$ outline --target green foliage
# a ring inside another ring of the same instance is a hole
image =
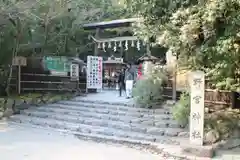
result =
[[[83,24],[98,21],[102,21],[126,16],[126,10],[122,7],[115,5],[115,0],[106,0],[102,1],[94,0],[49,1],[48,0],[34,1],[13,1],[8,0],[6,1],[0,1],[1,9],[1,21],[0,28],[1,26],[0,43],[1,48],[0,61],[0,65],[10,63],[13,50],[16,50],[18,55],[30,56],[34,54],[44,54],[67,55],[76,56],[74,55],[81,54],[92,53],[94,48],[91,41],[87,38],[89,34],[94,34],[83,30],[82,27]],[[18,46],[15,45],[19,42]]]
[[[170,1],[158,0],[126,0],[132,14],[143,16],[144,22],[139,24],[136,24],[135,29],[136,34],[143,37],[155,37],[155,43],[159,44],[171,50],[178,55],[179,60],[179,64],[190,69],[198,69],[206,71],[208,80],[213,84],[209,87],[213,88],[231,90],[240,90],[240,29],[240,0],[204,0],[200,1],[196,0],[174,0]]]
[[[82,54],[81,58],[84,58],[88,55],[93,53],[94,47],[94,43],[88,39],[88,34],[95,34],[92,32],[85,31],[81,28],[83,24],[97,21],[101,21],[118,18],[125,16],[127,10],[122,7],[115,5],[115,0],[106,0],[102,1],[96,0],[73,0],[69,1],[65,0],[58,1],[40,0],[42,1],[30,0],[23,1],[13,0],[0,0],[1,9],[0,10],[0,27],[1,31],[0,36],[0,68],[7,72],[9,74],[0,77],[0,82],[5,81],[8,77],[12,77],[11,73],[12,69],[10,65],[14,56],[34,56],[36,55],[41,56],[48,55],[71,56],[77,56]],[[10,85],[8,81],[6,86]],[[9,86],[8,88],[5,90],[9,90]]]
[[[173,111],[172,109],[174,119],[180,124],[184,126],[188,125],[189,121],[190,111],[190,97],[189,93],[182,93],[180,99],[177,103],[173,108]]]
[[[135,34],[144,38],[152,37],[155,39],[154,44],[158,44],[169,49],[178,56],[178,64],[183,67],[192,70],[196,70],[197,69],[205,71],[209,87],[215,89],[240,91],[240,7],[240,0],[173,0],[169,1],[163,0],[125,0],[128,7],[133,15],[137,15],[142,17],[144,21],[135,25]],[[218,131],[221,137],[224,137],[230,134],[234,128],[239,130],[239,112],[234,114],[228,111],[224,110],[210,114],[206,114],[205,129],[209,130],[213,129]],[[180,100],[173,109],[173,113],[176,120],[185,125],[188,124],[190,111],[190,98],[188,94],[183,94]]]
[[[231,109],[226,109],[228,110],[217,110],[210,113],[205,113],[204,126],[204,128],[206,133],[211,130],[215,131],[220,135],[220,139],[224,139],[229,137],[232,136],[238,136],[239,138],[240,130],[240,110],[236,109],[235,110]],[[185,126],[189,124],[190,108],[190,97],[189,93],[183,93],[180,98],[180,99],[177,103],[172,110],[174,119],[178,121],[181,125]]]
[[[163,92],[163,84],[164,84],[166,80],[166,76],[162,70],[158,68],[154,69],[153,68],[153,72],[148,76],[145,76],[141,79],[137,81],[135,88],[133,90],[133,95],[136,102],[142,106],[147,107],[152,107],[162,102],[163,100],[162,94]]]
[[[224,110],[216,111],[210,114],[207,114],[205,117],[205,131],[214,130],[218,132],[220,136],[221,139],[223,139],[227,138],[231,136],[235,136],[236,138],[240,138],[240,110],[234,109],[236,110],[230,109],[226,110]]]

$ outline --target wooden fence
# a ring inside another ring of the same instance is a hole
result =
[[[14,70],[10,85],[11,85],[11,92],[18,92],[19,94],[19,88],[21,93],[32,92],[75,92],[77,91],[86,92],[86,76],[81,76],[80,75],[79,80],[71,80],[70,74],[66,75],[53,75],[46,73],[40,73],[42,74],[36,73],[21,73],[21,77],[17,76],[17,74],[15,70]]]
[[[77,91],[86,92],[86,76],[81,76],[79,77],[79,81],[72,81],[70,75],[63,76],[61,75],[40,74],[32,73],[22,73],[20,78],[21,78],[20,84],[21,90],[21,92],[61,92],[72,92]],[[218,90],[209,89],[206,85],[205,94],[205,104],[209,106],[222,107],[240,108],[240,93],[230,91],[222,90]],[[172,99],[173,95],[172,82],[171,78],[166,84],[164,87],[163,96],[168,99]],[[17,91],[19,82],[18,79],[19,78],[16,73],[15,73],[11,80],[11,90],[13,91]],[[183,91],[182,89],[176,91],[177,99],[179,99]],[[96,92],[93,90],[88,90],[88,92]]]
[[[221,108],[223,107],[240,108],[240,93],[231,91],[224,90],[206,89],[205,90],[205,105],[215,107]],[[167,84],[164,87],[164,89],[163,96],[168,99],[172,99],[172,92],[173,94],[172,85],[172,80],[169,80]],[[179,99],[181,94],[182,94],[183,90],[177,90],[177,99]]]

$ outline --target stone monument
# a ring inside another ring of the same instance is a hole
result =
[[[205,83],[205,76],[204,72],[200,71],[195,71],[190,74],[191,75],[190,77],[191,103],[190,122],[190,143],[194,145],[198,145],[201,146],[203,145],[204,129],[204,103]]]

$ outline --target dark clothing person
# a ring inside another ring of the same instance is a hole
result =
[[[128,67],[125,72],[125,81],[124,79],[125,83],[125,87],[127,99],[132,98],[132,92],[135,79],[136,75],[135,77],[135,72],[133,68],[132,68],[130,64],[129,63]]]
[[[122,96],[122,91],[125,90],[125,75],[123,70],[122,73],[121,71],[118,77],[119,91],[119,96]]]

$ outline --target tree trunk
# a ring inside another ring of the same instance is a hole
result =
[[[99,44],[95,42],[94,51],[94,56],[98,56],[99,52],[98,45]],[[97,38],[99,38],[99,34],[100,30],[99,28],[96,29],[95,38],[99,39]]]
[[[64,46],[64,50],[65,54],[64,52],[65,55],[68,51],[68,33],[67,33],[64,38],[64,43],[65,41]]]
[[[44,44],[42,48],[42,52],[41,52],[43,57],[45,50],[46,46],[47,48],[48,36],[48,18],[47,16],[44,24],[45,25],[44,28],[45,26],[44,30],[45,29],[44,33],[45,35]]]
[[[22,31],[20,19],[19,21],[19,18],[17,23],[13,22],[15,23],[12,23],[15,27],[17,31],[17,35],[15,39],[15,45],[13,49],[12,54],[11,60],[9,68],[9,74],[6,85],[6,89],[5,90],[8,97],[10,94],[10,85],[12,77],[13,67],[13,59],[16,55],[17,57],[17,55],[19,48],[20,39]],[[12,19],[11,22],[13,21]]]

